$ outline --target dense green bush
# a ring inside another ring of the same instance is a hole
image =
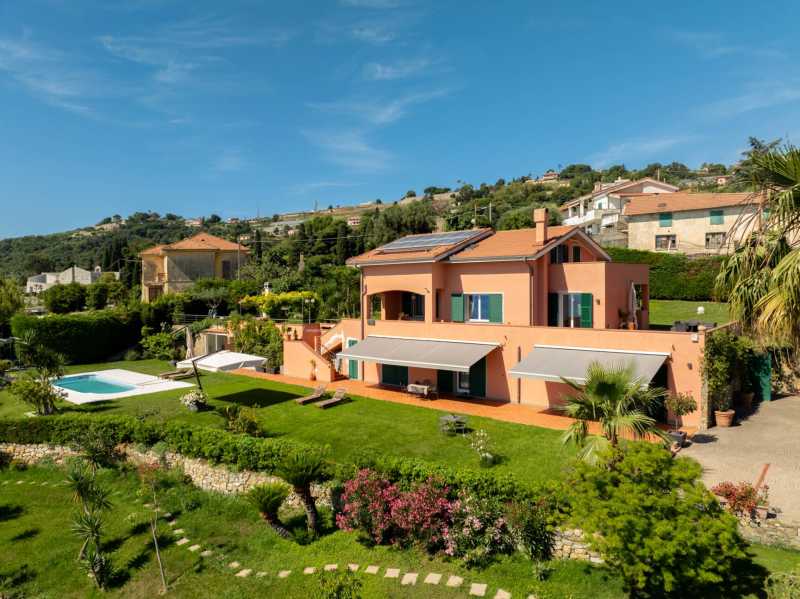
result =
[[[176,340],[170,332],[161,332],[146,336],[140,341],[143,351],[143,356],[147,358],[167,361],[179,358],[179,355]]]
[[[42,298],[47,310],[55,314],[62,314],[79,311],[84,308],[86,300],[86,287],[78,283],[70,283],[68,284],[58,284],[46,290],[42,293]]]
[[[573,523],[583,530],[591,547],[600,554],[609,568],[620,576],[631,597],[671,597],[740,596],[715,592],[730,584],[735,584],[739,561],[746,559],[745,544],[737,532],[737,519],[725,513],[719,502],[701,482],[701,466],[692,459],[676,458],[656,444],[635,443],[622,450],[611,450],[597,466],[578,462],[570,482]]]
[[[141,327],[137,314],[114,310],[105,310],[84,313],[64,314],[53,314],[41,317],[19,314],[13,317],[11,323],[13,336],[23,338],[32,330],[38,338],[45,340],[49,348],[63,355],[69,363],[91,363],[105,360],[114,354],[134,345],[138,340]]]
[[[649,278],[650,282],[649,295],[653,299],[704,301],[714,299],[714,282],[723,259],[719,256],[690,258],[683,254],[654,252],[621,248],[607,247],[606,250],[614,262],[647,264],[650,268]],[[726,298],[716,298],[722,300]]]

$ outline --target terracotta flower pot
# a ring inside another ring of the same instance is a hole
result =
[[[721,427],[732,427],[735,415],[735,411],[731,409],[731,410],[720,411],[716,410],[714,412],[716,424]]]

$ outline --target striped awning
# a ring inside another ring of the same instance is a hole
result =
[[[360,360],[388,365],[425,368],[468,373],[471,367],[499,345],[493,343],[405,338],[376,336],[369,337],[338,353],[336,357],[340,359]]]

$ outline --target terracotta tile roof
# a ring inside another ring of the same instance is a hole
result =
[[[535,237],[535,228],[527,228],[525,229],[498,231],[484,239],[451,256],[449,260],[455,262],[466,260],[472,260],[484,258],[503,258],[526,257],[531,256],[541,249],[544,244],[537,243]],[[576,227],[571,226],[549,226],[547,230],[547,243],[572,232]]]
[[[209,251],[213,250],[226,251],[235,251],[238,249],[242,252],[248,253],[250,251],[244,246],[207,233],[199,233],[191,237],[166,245],[159,245],[145,250],[140,254],[145,255],[160,255],[167,251],[173,250],[192,251]]]
[[[382,246],[346,260],[348,265],[359,265],[379,263],[395,263],[436,261],[445,257],[455,249],[462,247],[471,243],[477,238],[481,238],[491,234],[491,229],[479,229],[475,231],[476,235],[468,240],[452,244],[436,246],[423,250],[388,252],[382,252]]]
[[[666,194],[648,193],[626,195],[628,201],[623,210],[623,214],[627,216],[697,210],[706,210],[712,208],[718,208],[741,205],[753,201],[755,197],[753,193],[698,193],[679,192]]]

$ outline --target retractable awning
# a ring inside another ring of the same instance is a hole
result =
[[[469,368],[499,345],[492,343],[418,339],[376,336],[368,336],[367,338],[337,354],[337,358],[359,360],[397,366],[405,366],[462,372],[469,372]]]
[[[635,377],[650,382],[670,354],[655,352],[637,352],[617,350],[541,345],[536,345],[533,350],[520,362],[508,372],[514,377],[540,379],[560,382],[565,379],[579,383],[585,382],[588,366],[593,362],[597,362],[606,367],[615,367],[632,365]]]

